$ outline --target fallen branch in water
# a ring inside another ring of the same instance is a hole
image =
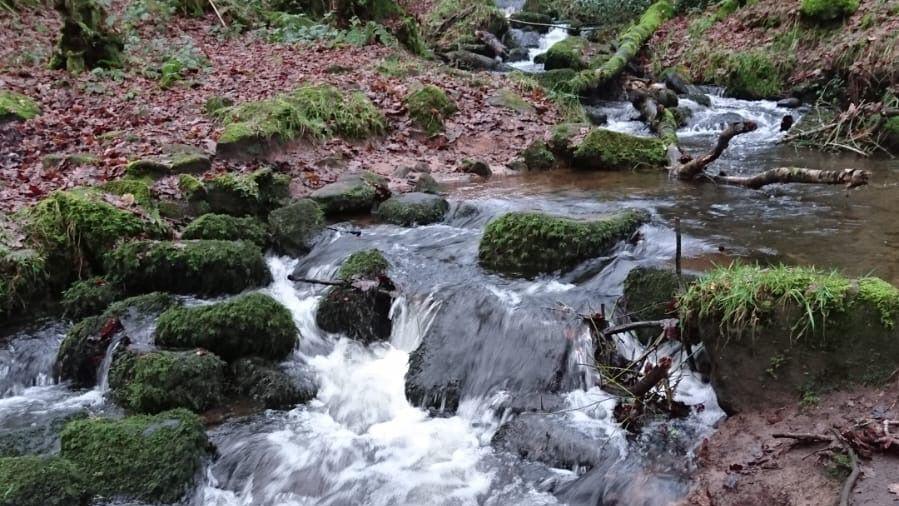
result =
[[[707,153],[699,157],[691,159],[687,162],[676,165],[669,168],[669,172],[672,176],[682,180],[692,180],[702,175],[706,167],[718,159],[728,147],[732,139],[737,136],[757,130],[757,123],[750,121],[731,123],[719,136],[713,149]]]
[[[313,279],[307,278],[296,277],[291,274],[287,276],[288,280],[295,282],[313,284],[329,286],[350,286],[350,283],[346,282],[333,281]]]
[[[809,184],[845,185],[849,189],[868,184],[870,172],[859,169],[825,170],[784,167],[768,170],[752,176],[733,176],[723,175],[711,176],[715,182],[739,186],[754,189],[759,189],[767,185],[774,184],[802,183]]]
[[[646,372],[643,377],[634,385],[627,390],[637,399],[641,399],[663,380],[667,378],[672,362],[671,357],[662,357],[656,365],[647,365]]]

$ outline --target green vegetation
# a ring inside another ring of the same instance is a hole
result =
[[[364,343],[371,343],[389,339],[391,333],[392,325],[389,315],[393,298],[386,290],[393,290],[393,284],[385,277],[390,265],[379,250],[374,249],[356,252],[345,260],[337,275],[341,280],[360,280],[377,281],[376,285],[367,287],[347,286],[334,286],[321,301],[316,312],[316,323],[325,332],[340,333]]]
[[[394,54],[387,57],[378,64],[376,68],[379,74],[389,77],[399,78],[403,78],[415,76],[421,73],[423,69],[421,63],[411,58],[404,54]]]
[[[229,362],[241,357],[256,356],[277,360],[285,358],[293,349],[297,341],[297,331],[290,313],[285,307],[269,296],[259,293],[251,293],[227,301],[205,306],[171,308],[160,316],[155,333],[155,343],[161,347],[180,348],[203,348],[215,353]]]
[[[46,264],[46,260],[43,255],[33,250],[16,250],[10,251],[0,244],[0,322],[14,314],[20,314],[31,303],[45,295],[47,287],[51,280]]]
[[[131,195],[134,199],[134,201],[140,205],[148,208],[152,206],[153,200],[151,190],[151,185],[147,180],[126,178],[106,182],[98,187],[104,192],[118,196]]]
[[[364,279],[376,279],[377,277],[385,275],[389,267],[389,263],[378,249],[371,249],[357,252],[352,254],[343,262],[337,275],[341,280]]]
[[[607,254],[619,241],[628,237],[650,218],[647,212],[639,210],[626,210],[595,221],[582,221],[536,213],[509,213],[491,221],[487,226],[479,246],[479,259],[482,266],[508,275],[527,276],[569,270],[585,260]]]
[[[443,90],[433,85],[425,85],[411,92],[405,99],[405,104],[414,123],[421,128],[429,135],[434,135],[444,130],[444,120],[457,111],[456,103],[449,99]]]
[[[40,457],[27,456],[23,457],[0,458],[0,506],[87,506],[92,495],[90,482],[85,475],[69,461],[55,457]]]
[[[153,416],[134,416],[118,420],[95,418],[70,422],[63,431],[61,437],[61,456],[72,462],[85,474],[96,493],[107,496],[119,496],[153,502],[174,502],[181,498],[193,482],[209,446],[203,425],[197,416],[187,410],[174,410]]]
[[[624,282],[624,294],[627,312],[633,321],[654,320],[660,320],[678,317],[675,309],[677,297],[680,291],[681,281],[673,270],[647,267],[637,267],[629,272]],[[638,329],[637,335],[645,344],[659,335],[658,329]]]
[[[859,6],[859,0],[802,0],[801,9],[802,15],[809,18],[820,21],[831,21],[849,16],[856,12]]]
[[[553,70],[564,69],[583,70],[589,66],[584,60],[584,51],[587,44],[586,40],[579,37],[570,37],[556,43],[547,51],[544,64],[546,70]]]
[[[121,54],[123,44],[118,35],[111,31],[107,24],[107,15],[101,4],[93,0],[63,0],[55,2],[54,6],[61,16],[63,23],[62,31],[54,54],[50,62],[50,67],[54,69],[65,69],[73,73],[78,73],[95,68],[117,67],[121,65]]]
[[[141,354],[128,351],[117,352],[109,372],[109,386],[113,399],[128,412],[151,414],[177,408],[184,408],[198,413],[222,404],[224,399],[226,363],[213,354],[194,350],[181,352],[157,351]]]
[[[442,221],[449,208],[448,202],[440,196],[430,194],[413,192],[394,196],[380,204],[377,211],[379,218],[388,223],[403,226],[425,225]]]
[[[282,253],[297,256],[307,253],[311,248],[314,240],[324,228],[324,213],[318,203],[310,199],[299,199],[288,205],[275,210],[269,216],[269,225],[272,236],[272,241],[276,249]]]
[[[759,99],[775,97],[783,92],[785,76],[784,70],[781,65],[772,60],[766,51],[755,50],[757,51],[734,53],[721,53],[715,57],[720,69],[724,69],[724,77],[718,81],[726,87],[730,95],[741,98],[754,99]]]
[[[365,95],[360,92],[345,93],[330,85],[306,85],[287,93],[257,102],[249,102],[221,109],[215,113],[223,120],[224,129],[218,141],[217,153],[228,155],[262,155],[268,148],[270,143],[286,142],[297,138],[324,139],[335,136],[351,138],[362,138],[383,133],[387,126],[383,116]]]
[[[662,140],[655,138],[639,137],[603,129],[595,129],[590,131],[580,144],[575,147],[573,154],[573,164],[575,168],[590,169],[630,169],[663,167],[667,164],[666,145]]]
[[[492,0],[440,0],[429,14],[427,21],[428,37],[439,50],[446,51],[451,50],[466,44],[477,43],[475,32],[481,30],[501,36],[508,30],[508,21],[503,11],[497,7]]]
[[[106,256],[106,265],[109,278],[123,287],[127,293],[143,293],[160,290],[176,293],[187,293],[206,295],[237,293],[246,289],[267,284],[271,279],[260,248],[252,243],[239,241],[195,240],[174,242],[160,241],[134,241],[121,245]]]
[[[289,198],[290,177],[284,174],[278,173],[270,169],[264,168],[248,174],[227,173],[216,177],[206,183],[205,187],[205,197],[212,212],[238,216],[249,215],[264,215],[287,202]]]
[[[186,226],[182,233],[182,238],[189,240],[197,239],[237,241],[247,241],[262,247],[266,246],[268,235],[266,228],[257,218],[251,216],[243,217],[236,217],[228,215],[208,213],[199,217]]]
[[[522,152],[522,158],[528,170],[539,171],[552,169],[556,164],[556,160],[555,156],[549,149],[546,143],[541,140],[536,140]]]
[[[9,90],[0,90],[0,123],[10,120],[30,120],[40,114],[41,110],[37,102],[26,96]]]
[[[238,360],[233,364],[231,369],[235,386],[238,394],[261,404],[268,409],[290,409],[298,404],[306,402],[315,396],[315,391],[299,389],[289,376],[272,364],[258,358],[253,357]]]
[[[65,316],[71,319],[78,319],[101,313],[111,304],[122,297],[121,289],[101,277],[93,277],[88,279],[76,282],[63,292],[61,303],[64,309]]]

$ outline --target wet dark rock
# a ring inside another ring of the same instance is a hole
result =
[[[781,121],[780,130],[782,132],[788,131],[792,128],[794,124],[794,120],[793,116],[789,115],[785,115]]]
[[[587,118],[590,123],[594,125],[599,126],[605,125],[608,121],[608,115],[599,108],[590,106],[585,106],[584,108]]]
[[[416,178],[413,185],[413,190],[416,192],[420,192],[434,194],[442,194],[444,190],[441,184],[437,182],[435,178],[429,174],[419,174]]]
[[[715,114],[709,118],[698,123],[697,127],[702,129],[715,130],[723,130],[733,123],[742,122],[746,120],[739,114],[729,112],[727,113]]]
[[[380,204],[377,211],[378,217],[385,222],[402,226],[425,225],[442,221],[449,208],[448,202],[442,197],[426,193],[413,192],[394,196]]]
[[[538,33],[546,33],[550,30],[550,26],[543,26],[553,24],[554,19],[550,15],[538,12],[526,11],[521,11],[512,14],[509,18],[513,30],[519,29],[525,31],[530,31]]]
[[[799,98],[791,97],[790,98],[786,98],[778,101],[777,104],[778,107],[793,109],[800,107],[803,104]]]
[[[707,107],[711,107],[712,103],[711,99],[708,95],[701,93],[689,93],[685,95],[684,94],[684,98],[691,100],[702,106]]]
[[[624,284],[625,312],[630,315],[631,321],[659,320],[678,317],[676,310],[676,297],[680,290],[680,281],[673,270],[650,267],[637,267],[629,272]],[[645,344],[659,336],[660,328],[645,328],[636,330],[637,337]]]
[[[323,330],[334,333],[341,333],[366,344],[389,339],[392,329],[392,323],[389,314],[393,299],[390,292],[396,288],[386,275],[389,265],[379,250],[365,250],[353,254],[345,260],[338,274],[338,278],[348,284],[331,288],[320,303],[316,315],[316,323]]]
[[[291,378],[274,364],[256,357],[251,357],[238,360],[231,366],[231,371],[235,390],[239,395],[259,403],[268,409],[286,410],[291,409],[298,404],[305,403],[315,397],[316,393],[315,388],[297,386]]]
[[[365,171],[360,173],[345,174],[335,182],[324,186],[311,194],[310,198],[318,203],[328,216],[352,213],[369,213],[377,203],[387,199],[390,195],[386,179],[370,172]]]
[[[318,203],[310,199],[299,199],[284,207],[272,211],[269,215],[269,226],[274,247],[279,252],[297,257],[308,253],[312,247],[315,240],[324,229],[324,213]]]
[[[690,93],[689,85],[686,79],[682,75],[675,71],[672,71],[667,73],[664,79],[664,83],[669,89],[678,94],[685,95]]]
[[[530,56],[529,50],[525,47],[516,47],[518,48],[511,49],[508,54],[507,61],[512,62],[526,61],[529,60]]]
[[[676,93],[670,89],[659,88],[651,90],[653,96],[659,104],[667,108],[674,108],[678,106],[678,98]]]
[[[486,178],[492,177],[492,171],[489,166],[489,165],[482,161],[476,160],[464,160],[459,170],[464,173],[474,174]]]
[[[479,70],[499,70],[505,67],[502,62],[490,57],[479,54],[469,51],[460,50],[458,51],[452,51],[446,54],[449,63],[464,70],[478,71]]]
[[[64,426],[70,421],[88,417],[87,411],[63,412],[52,410],[41,414],[39,420],[33,420],[28,425],[15,428],[0,429],[0,457],[13,457],[31,455],[50,455],[58,452],[59,442],[59,435]]]
[[[491,441],[494,448],[511,453],[521,458],[543,463],[551,467],[565,469],[590,469],[600,464],[608,457],[604,457],[604,452],[617,453],[611,446],[599,444],[598,440],[582,433],[560,416],[539,412],[522,414],[499,428]]]

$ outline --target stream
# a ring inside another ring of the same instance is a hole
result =
[[[817,186],[774,186],[762,191],[703,184],[682,184],[655,173],[558,171],[454,184],[450,191],[451,211],[443,223],[415,228],[368,224],[360,235],[328,231],[305,258],[267,257],[274,282],[263,290],[289,308],[301,336],[299,344],[282,368],[298,378],[312,376],[318,385],[318,397],[287,412],[270,411],[228,420],[208,430],[219,456],[208,462],[185,504],[215,506],[561,504],[650,506],[673,503],[688,490],[693,450],[724,416],[708,383],[680,363],[683,354],[671,344],[657,354],[675,356],[676,398],[693,408],[686,419],[650,423],[637,438],[629,438],[612,416],[615,398],[601,389],[588,330],[564,306],[586,313],[614,305],[628,271],[639,265],[671,265],[675,250],[673,219],[682,219],[686,269],[698,272],[737,258],[838,268],[851,275],[873,274],[899,284],[899,226],[891,210],[899,196],[899,162],[804,152],[777,145],[782,115],[803,113],[779,108],[772,102],[734,100],[711,92],[711,108],[683,100],[695,114],[679,134],[687,150],[704,151],[736,115],[759,122],[758,131],[736,138],[728,152],[709,169],[739,174],[792,165],[826,169],[856,167],[873,171],[873,184],[857,191]],[[653,217],[636,245],[622,244],[609,256],[588,261],[565,275],[513,281],[484,271],[477,266],[477,245],[486,222],[507,211],[536,210],[576,217],[589,217],[625,207],[645,208]],[[76,392],[51,380],[57,346],[72,322],[48,320],[0,338],[0,431],[29,427],[41,434],[33,451],[51,454],[59,449],[52,425],[79,412],[121,417],[121,411],[104,398],[105,366],[96,389]],[[367,346],[317,329],[314,315],[324,287],[290,282],[288,274],[329,280],[348,254],[378,247],[391,263],[390,274],[402,293],[392,308],[393,331],[389,342]],[[454,377],[459,400],[456,410],[415,408],[405,396],[411,354],[424,344],[423,364],[414,381],[435,385]],[[629,103],[600,103],[613,130],[648,135]],[[138,343],[149,343],[154,321],[127,322]],[[624,334],[618,348],[631,358],[643,354],[640,344]],[[531,61],[558,32],[551,31],[531,53]],[[552,435],[555,446],[540,449],[539,441]],[[532,458],[522,458],[515,448],[530,448]],[[358,225],[344,222],[336,228],[353,231]]]

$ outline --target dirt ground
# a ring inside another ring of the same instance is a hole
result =
[[[836,504],[848,470],[835,462],[846,462],[838,455],[835,461],[826,443],[803,445],[789,439],[776,439],[772,435],[787,433],[832,434],[835,429],[845,429],[862,420],[899,420],[899,379],[880,389],[865,388],[822,395],[815,405],[802,406],[798,403],[756,412],[739,414],[725,420],[714,434],[697,451],[698,468],[692,492],[680,505],[713,506],[816,506]],[[860,476],[852,491],[849,504],[860,506],[885,506],[899,504],[899,458],[894,450],[893,457],[875,453],[872,459],[859,459]],[[893,432],[899,431],[899,427],[893,426]]]

